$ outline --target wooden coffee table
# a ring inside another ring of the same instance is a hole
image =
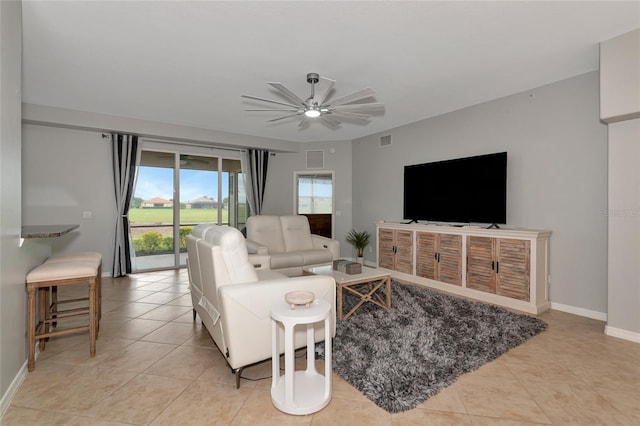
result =
[[[359,308],[366,302],[372,303],[386,310],[391,309],[391,279],[390,275],[377,269],[364,266],[362,268],[362,272],[358,274],[346,274],[333,270],[332,265],[328,265],[306,268],[305,271],[312,274],[325,275],[331,276],[335,279],[337,288],[337,316],[339,320],[347,319]],[[347,313],[343,315],[343,290],[356,296],[360,299],[356,305]],[[379,290],[386,285],[386,294],[384,297]]]

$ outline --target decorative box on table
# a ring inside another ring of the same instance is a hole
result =
[[[362,272],[362,265],[358,263],[349,261],[347,260],[342,259],[338,260],[333,260],[333,269],[339,272],[351,275],[354,274],[358,274]]]

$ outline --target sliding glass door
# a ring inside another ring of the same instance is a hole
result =
[[[209,222],[228,225],[241,228],[246,221],[247,207],[242,181],[240,159],[194,153],[157,151],[143,148],[130,216],[132,239],[135,256],[132,263],[138,271],[184,267],[186,263],[186,237],[194,226],[200,223]]]

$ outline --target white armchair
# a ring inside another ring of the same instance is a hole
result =
[[[277,270],[289,276],[297,276],[302,275],[303,267],[328,264],[340,257],[340,248],[339,241],[317,235],[311,234],[308,220],[306,216],[299,215],[293,216],[281,216],[260,215],[248,217],[246,225],[247,229],[247,245],[249,252],[259,255],[268,255],[270,260],[269,267],[273,270]]]
[[[331,335],[335,337],[335,281],[329,276],[310,276],[291,278],[272,270],[256,270],[250,262],[244,237],[236,228],[214,225],[207,228],[204,237],[196,241],[197,253],[203,294],[194,309],[198,311],[204,325],[236,376],[236,386],[239,387],[242,370],[249,365],[271,358],[271,332],[270,309],[274,302],[283,300],[285,294],[290,291],[303,290],[314,292],[316,299],[326,300],[332,307]],[[306,343],[306,331],[301,328],[295,335],[296,347],[304,347]],[[318,342],[324,337],[324,325],[318,322],[315,335]],[[284,352],[284,342],[280,341],[280,352]]]

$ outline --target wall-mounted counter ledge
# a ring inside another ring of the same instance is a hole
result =
[[[80,226],[77,224],[69,224],[67,225],[28,225],[22,227],[21,237],[26,239],[35,238],[42,238],[59,237],[66,234]]]

